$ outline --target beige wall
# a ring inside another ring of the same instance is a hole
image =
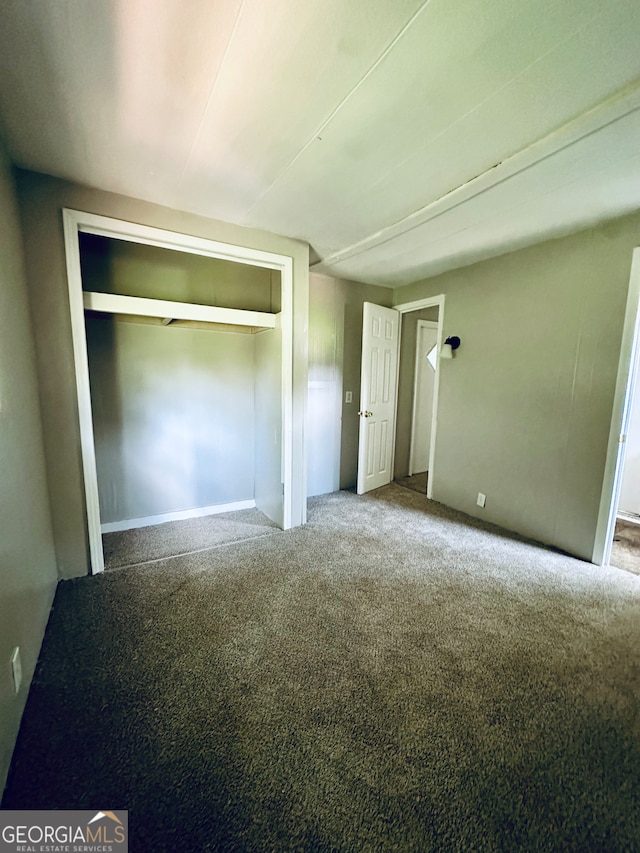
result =
[[[344,347],[344,283],[332,277],[311,272],[309,280],[309,354],[308,399],[306,432],[307,442],[307,495],[312,496],[339,490],[342,402],[342,363]]]
[[[297,241],[112,194],[76,185],[36,173],[18,170],[17,181],[24,240],[27,274],[36,341],[48,476],[51,487],[53,528],[60,575],[66,578],[86,574],[89,563],[79,442],[79,433],[61,211],[65,207],[229,243],[288,255],[293,258],[294,276],[294,409],[294,423],[298,424],[293,441],[293,456],[295,468],[293,506],[303,507],[304,497],[303,423],[306,403],[308,298],[308,246]]]
[[[361,355],[362,348],[363,302],[369,302],[391,308],[393,296],[393,290],[383,287],[343,281],[341,285],[344,297],[344,347],[342,369],[344,391],[351,390],[353,394],[353,404],[345,404],[343,393],[342,414],[340,488],[351,488],[356,485],[358,448],[359,420],[357,413],[359,409],[360,397]]]
[[[32,331],[29,314],[22,256],[22,249],[11,170],[4,154],[0,151],[0,480],[0,790],[3,789],[22,712],[39,651],[56,585],[57,575],[48,500]],[[23,668],[23,683],[18,695],[14,696],[9,657],[16,646],[20,646]]]
[[[86,323],[101,523],[118,522],[254,499],[254,471],[255,467],[254,346],[257,335],[181,327],[118,321],[112,316],[88,317]]]
[[[418,320],[438,321],[439,308],[435,306],[404,314],[401,319],[401,326],[398,393],[395,450],[394,475],[396,479],[408,476],[413,407],[415,372],[415,354],[417,335],[417,326]]]
[[[640,215],[634,215],[558,240],[551,241],[395,290],[394,304],[445,293],[444,335],[459,335],[463,342],[454,360],[442,362],[433,499],[591,560],[602,486],[632,252],[640,242]],[[476,507],[476,496],[481,491],[487,495],[485,510]]]
[[[266,268],[183,252],[82,233],[80,237],[80,251],[83,289],[109,293],[192,303],[244,310],[275,312],[280,311],[280,273]]]

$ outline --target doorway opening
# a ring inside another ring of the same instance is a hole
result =
[[[614,565],[640,574],[640,528],[635,530],[635,516],[640,507],[636,502],[635,472],[640,448],[640,437],[637,433],[640,420],[640,387],[640,359],[640,248],[636,248],[633,253],[618,368],[599,514],[592,560],[597,565]],[[632,520],[634,526],[625,530],[624,522]],[[629,551],[628,564],[623,551]],[[617,566],[620,561],[626,565]]]
[[[394,480],[403,486],[426,495],[428,486],[431,450],[431,440],[435,416],[434,403],[436,380],[439,375],[439,306],[431,306],[403,314],[401,327],[394,469]]]
[[[621,462],[621,482],[609,563],[615,567],[623,569],[640,576],[640,392],[639,386],[640,371],[637,361],[640,356],[639,348],[633,370],[633,387],[629,399],[629,414],[628,425],[625,432],[624,449]]]
[[[257,506],[279,529],[293,525],[292,414],[293,258],[73,211],[63,211],[91,572],[104,571],[103,533],[220,512]],[[242,304],[248,289],[235,287],[233,281],[253,272],[254,304]],[[211,385],[212,365],[222,365],[214,389]],[[116,412],[114,401],[130,408],[125,412]],[[238,482],[229,487],[233,472],[234,458]],[[127,468],[126,476],[116,477],[118,467]],[[119,275],[104,275],[119,266]]]
[[[441,349],[443,337],[444,313],[444,294],[396,306],[390,309],[369,303],[364,303],[358,465],[358,494],[364,493],[394,480],[411,488],[418,488],[431,499],[433,491]]]
[[[396,306],[401,315],[399,349],[397,403],[394,455],[394,482],[432,498],[437,430],[438,397],[440,380],[440,351],[443,338],[444,295]]]

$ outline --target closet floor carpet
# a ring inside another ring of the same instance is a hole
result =
[[[282,532],[279,527],[256,508],[252,508],[185,520],[169,522],[157,525],[103,534],[104,565],[107,570],[142,564],[172,556],[178,556],[207,550],[232,543],[276,534]]]
[[[615,532],[610,561],[609,565],[640,575],[640,524],[617,519],[615,527]]]

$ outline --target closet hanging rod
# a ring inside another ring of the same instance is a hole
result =
[[[276,328],[278,314],[238,309],[233,309],[197,304],[97,292],[84,291],[83,296],[84,309],[105,313],[133,315],[159,318],[163,320],[186,320],[265,328]]]

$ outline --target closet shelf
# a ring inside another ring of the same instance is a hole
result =
[[[238,309],[233,309],[197,304],[98,292],[84,291],[83,296],[84,310],[106,313],[160,319],[168,323],[172,321],[193,321],[198,323],[217,324],[227,327],[248,327],[255,330],[276,328],[278,315],[270,313]]]

